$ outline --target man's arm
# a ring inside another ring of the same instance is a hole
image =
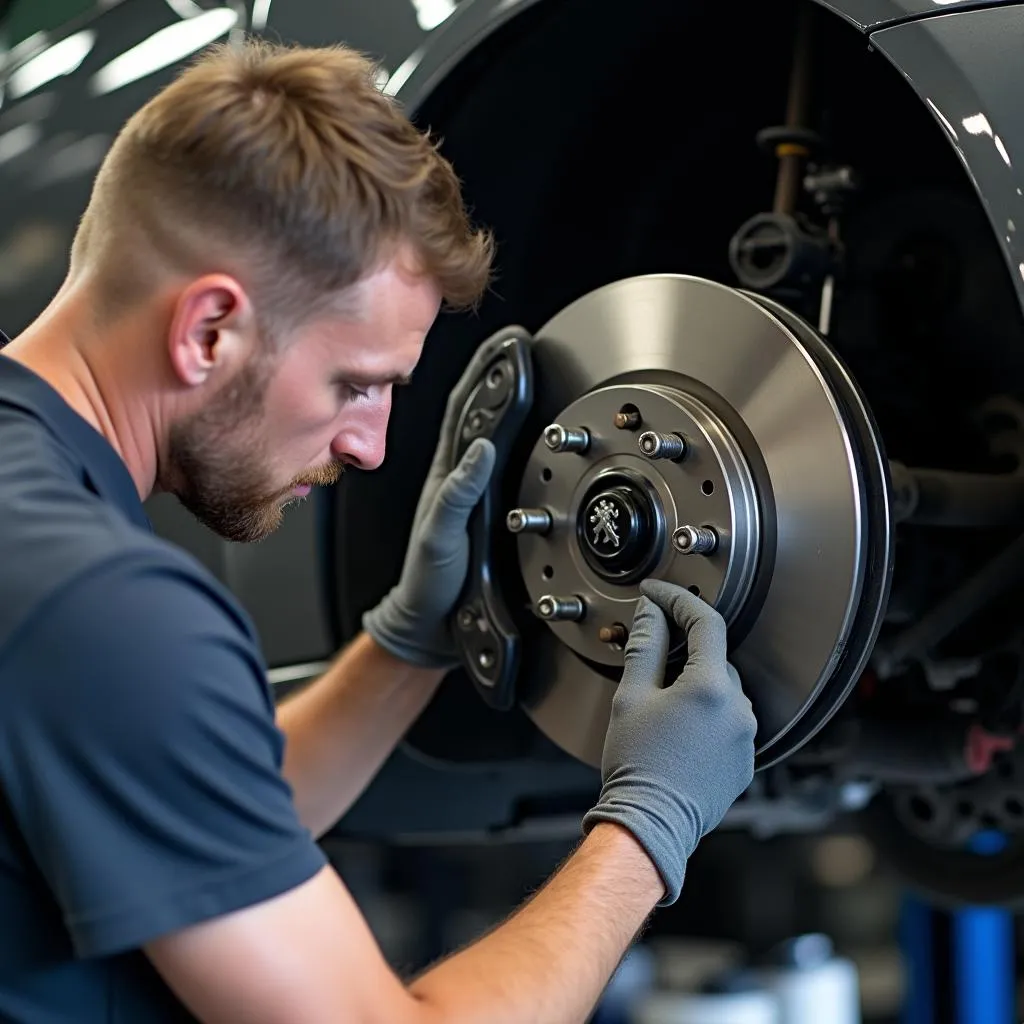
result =
[[[393,656],[363,632],[344,651],[325,674],[311,686],[282,703],[277,710],[277,723],[286,736],[284,774],[291,785],[300,821],[317,837],[331,827],[359,796],[401,738],[427,705],[444,675],[443,670],[420,668]]]
[[[677,898],[691,852],[751,780],[756,722],[734,672],[726,661],[725,623],[710,607],[680,587],[645,583],[625,655],[625,669],[614,699],[602,766],[603,791],[584,821],[585,840],[552,880],[501,927],[405,986],[392,973],[354,903],[333,870],[325,867],[313,880],[269,902],[167,935],[145,946],[156,967],[195,1015],[208,1024],[244,1019],[255,1024],[539,1024],[583,1024],[619,960],[653,908]],[[669,627],[657,605],[665,606],[687,634],[688,661],[674,684],[663,686],[670,641]]]
[[[301,887],[277,899],[151,943],[146,950],[155,966],[192,1012],[205,1024],[230,1024],[242,1018],[251,1024],[566,1024],[587,1019],[616,966],[665,890],[655,867],[635,838],[615,824],[596,825],[574,854],[539,893],[499,928],[405,986],[390,970],[345,886],[329,868]]]
[[[594,828],[575,853],[532,901],[523,906],[505,925],[459,955],[440,964],[411,985],[411,992],[424,1005],[434,1010],[437,1021],[501,1024],[581,1022],[589,1015],[617,965],[666,889],[652,861],[629,832],[614,824],[603,823]]]

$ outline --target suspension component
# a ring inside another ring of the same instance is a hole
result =
[[[576,595],[563,597],[546,595],[537,600],[536,611],[538,617],[547,621],[579,621],[583,618],[585,611],[585,604],[582,598]]]
[[[686,455],[687,447],[685,440],[679,434],[667,434],[649,430],[641,434],[638,439],[638,445],[641,452],[650,459],[669,459],[675,461],[682,459]]]
[[[673,547],[681,554],[711,554],[718,548],[718,533],[711,527],[695,527],[691,525],[685,525],[676,529],[672,536]]]
[[[553,520],[551,513],[546,508],[516,508],[507,513],[506,524],[509,533],[537,533],[544,534],[550,530]]]
[[[574,429],[566,428],[556,423],[548,426],[544,432],[544,441],[547,448],[553,452],[573,452],[582,453],[586,452],[590,444],[590,432],[585,428]]]

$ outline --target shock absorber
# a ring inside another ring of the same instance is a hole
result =
[[[824,147],[823,140],[808,127],[813,73],[815,5],[804,2],[798,8],[785,123],[763,129],[756,137],[760,147],[776,156],[778,167],[772,211],[753,216],[737,231],[730,244],[729,259],[735,274],[743,286],[765,294],[775,293],[775,297],[808,319],[816,319],[820,333],[829,333],[839,240],[837,216],[843,196],[855,186],[852,171],[846,167],[816,166]],[[811,221],[798,210],[801,192],[807,191],[823,216],[825,226]]]

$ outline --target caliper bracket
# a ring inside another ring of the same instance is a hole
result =
[[[462,663],[485,703],[498,710],[509,710],[515,702],[515,686],[520,660],[521,637],[494,577],[494,538],[497,518],[501,515],[501,482],[508,459],[533,401],[532,337],[523,327],[513,326],[500,331],[485,342],[475,360],[482,366],[477,380],[469,383],[469,395],[456,424],[452,466],[456,465],[469,445],[478,437],[488,438],[495,445],[496,461],[488,487],[469,521],[470,555],[466,585],[456,608],[452,632]]]

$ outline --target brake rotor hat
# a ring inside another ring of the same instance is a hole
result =
[[[757,763],[760,768],[786,757],[827,721],[849,694],[873,646],[887,598],[892,556],[887,464],[869,413],[851,377],[816,332],[783,308],[715,282],[678,275],[651,275],[614,282],[575,301],[537,332],[533,348],[536,381],[535,422],[544,422],[522,469],[514,540],[523,585],[542,628],[538,642],[527,645],[520,677],[521,705],[542,732],[570,754],[597,767],[642,578],[655,577],[687,587],[720,610],[729,627],[730,655],[758,718]]]

